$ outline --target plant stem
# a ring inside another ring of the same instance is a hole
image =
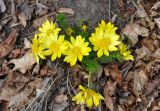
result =
[[[91,79],[90,81],[91,77],[91,74],[89,70],[89,72],[88,83],[88,88],[90,88],[90,83]]]

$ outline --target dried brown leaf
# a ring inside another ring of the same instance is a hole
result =
[[[107,107],[107,109],[108,107],[110,111],[115,111],[114,108],[114,102],[111,96],[109,96],[109,95],[106,91],[104,95],[105,95],[105,100],[104,100]]]
[[[20,13],[18,16],[18,18],[20,21],[20,23],[24,26],[22,27],[26,27],[27,23],[27,18],[24,13]]]
[[[134,78],[134,93],[138,96],[140,92],[142,92],[143,89],[145,84],[147,83],[148,79],[148,78],[145,71],[141,70],[139,71],[135,71]]]
[[[158,77],[156,77],[156,78],[151,81],[152,82],[147,83],[145,87],[146,87],[145,90],[145,94],[149,95],[150,94],[156,89],[154,88],[157,88],[160,83],[160,78]]]
[[[18,35],[18,34],[16,30],[13,30],[10,34],[8,38],[0,44],[0,58],[1,58],[5,56],[10,53],[10,52],[14,47],[15,41],[16,43],[16,39]]]
[[[132,23],[134,24],[127,24],[123,30],[122,31],[124,35],[128,36],[128,37],[131,41],[134,46],[138,41],[138,37],[139,35],[147,37],[149,33],[149,30],[146,28],[137,23]]]
[[[6,6],[3,0],[0,0],[0,12],[5,12],[6,10]]]
[[[73,15],[74,14],[74,10],[70,8],[60,8],[56,11],[60,13],[65,13]]]
[[[10,60],[12,61],[9,62],[15,64],[15,68],[14,66],[13,71],[16,70],[18,70],[23,74],[28,70],[32,68],[32,67],[36,62],[34,57],[30,51],[28,51],[22,58]]]
[[[31,43],[27,38],[24,38],[24,47],[22,48],[26,49],[30,49],[32,44]]]
[[[122,76],[118,68],[118,65],[116,64],[112,64],[114,65],[105,66],[104,69],[105,73],[107,76],[111,76],[111,78],[119,83],[122,81]]]
[[[160,7],[160,1],[156,3],[155,3],[151,9],[150,12],[151,12],[151,16],[156,16],[160,15],[160,12],[159,14],[158,10]]]
[[[160,59],[160,48],[156,50],[152,55],[152,57],[154,57],[156,59]]]
[[[156,24],[158,27],[159,30],[160,28],[160,17],[158,18],[154,18],[154,20]]]
[[[20,56],[21,54],[21,49],[14,49],[16,50],[12,50],[10,55],[8,56],[11,58],[16,58]]]
[[[55,12],[51,12],[51,13],[45,15],[41,17],[34,20],[33,23],[33,27],[37,29],[37,28],[41,26],[43,22],[50,18],[50,16],[52,16],[56,14]]]
[[[33,94],[32,94],[35,90],[40,89],[41,89],[43,85],[42,83],[42,79],[38,78],[35,78],[35,79],[27,84],[29,86],[27,87],[26,87],[15,95],[10,98],[9,103],[10,110],[19,110],[23,108],[28,104],[29,104],[30,101],[32,101],[35,95]]]
[[[29,98],[29,96],[32,92],[31,91],[33,90],[25,89],[21,92],[20,92],[17,94],[11,97],[10,102],[9,100],[9,105],[8,105],[10,109],[10,110],[14,111],[19,110],[25,107],[31,99],[32,99],[34,98]]]
[[[8,77],[6,83],[11,85],[15,85],[17,83],[22,83],[24,86],[26,82],[30,81],[30,78],[25,76],[18,72],[14,71],[12,73],[11,71],[8,75]]]
[[[142,44],[145,46],[152,52],[155,50],[154,43],[153,44],[154,40],[150,38],[145,38],[142,40]]]
[[[39,2],[36,2],[36,6],[35,11],[36,15],[42,16],[43,15],[47,14],[48,12],[49,7],[48,9],[48,7]]]
[[[68,97],[66,95],[62,94],[58,95],[55,97],[55,103],[59,104],[68,100]]]
[[[107,90],[110,96],[114,96],[116,92],[115,93],[117,86],[117,82],[114,82],[114,83],[111,81],[107,81],[107,83],[105,87],[105,90]]]
[[[57,74],[57,70],[56,69],[54,70],[50,69],[49,67],[45,65],[45,67],[44,65],[41,69],[40,67],[40,76],[44,77],[47,76],[56,75]]]
[[[143,45],[140,49],[136,49],[135,52],[137,55],[136,61],[137,60],[147,58],[151,56],[151,51],[150,53],[149,49],[144,46]]]
[[[32,75],[37,74],[38,74],[38,73],[40,69],[40,65],[38,64],[36,64],[33,69],[32,74]]]

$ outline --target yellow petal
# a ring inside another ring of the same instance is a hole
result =
[[[94,94],[93,97],[93,101],[96,107],[99,105],[100,98],[99,97],[97,94]]]
[[[102,49],[99,49],[97,53],[97,56],[100,57],[104,54],[103,53]]]
[[[107,56],[109,56],[109,53],[107,49],[104,49],[104,54]]]
[[[74,101],[76,101],[77,104],[84,104],[85,102],[85,98],[83,96],[83,92],[81,92],[79,93],[71,99]]]
[[[84,90],[82,91],[87,90],[81,85],[79,85],[79,89]]]
[[[88,108],[92,108],[93,106],[93,102],[92,97],[88,97],[87,99],[86,97],[86,105]]]

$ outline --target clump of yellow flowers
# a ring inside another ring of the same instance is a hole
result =
[[[84,87],[80,85],[79,88],[81,91],[82,92],[80,92],[75,96],[71,99],[74,101],[76,101],[77,104],[87,104],[85,105],[89,108],[91,108],[95,105],[97,108],[99,106],[100,102],[100,101],[104,99],[103,96],[98,93],[96,93],[93,89],[85,88]]]
[[[46,20],[39,29],[39,33],[35,35],[33,39],[32,40],[32,53],[34,56],[38,64],[40,59],[46,59],[46,56],[50,56],[52,61],[56,60],[56,59],[61,57],[63,54],[64,58],[64,62],[70,63],[71,66],[75,65],[77,61],[83,62],[82,61],[84,57],[85,56],[89,56],[90,52],[97,51],[96,52],[96,54],[98,58],[102,57],[103,55],[108,56],[109,56],[111,52],[118,51],[120,52],[123,57],[124,60],[134,60],[133,56],[131,55],[131,51],[128,50],[127,46],[120,42],[119,38],[120,38],[118,34],[116,34],[116,32],[117,28],[110,22],[107,23],[103,20],[101,20],[101,23],[99,23],[98,27],[95,28],[95,32],[91,33],[91,36],[87,39],[85,38],[81,35],[72,36],[73,30],[69,27],[66,31],[67,35],[71,37],[67,40],[65,35],[60,35],[61,28],[57,27],[57,24],[52,22],[53,21]],[[84,88],[84,87],[80,85],[79,88],[81,91],[75,96],[74,96],[72,100],[76,102],[78,104],[86,104],[87,108],[92,108],[93,106],[97,107],[104,98],[103,97],[103,96],[98,93],[97,93],[92,89],[88,88]],[[83,30],[85,33],[88,29],[88,27],[87,26],[83,26]],[[93,45],[93,51],[92,50],[91,45]]]

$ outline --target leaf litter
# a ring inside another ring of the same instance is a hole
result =
[[[78,12],[68,6],[67,8],[59,7],[55,9],[48,4],[41,2],[36,2],[32,1],[23,3],[19,1],[19,3],[11,1],[10,4],[2,0],[0,0],[0,14],[2,14],[0,22],[0,36],[6,39],[1,39],[0,48],[0,87],[0,98],[3,109],[16,111],[17,110],[47,110],[44,108],[55,111],[70,110],[80,110],[85,111],[86,109],[85,105],[75,105],[71,100],[71,95],[74,95],[78,90],[77,86],[82,83],[87,84],[88,73],[80,64],[76,64],[74,67],[68,68],[58,60],[58,61],[52,63],[48,60],[41,64],[36,64],[36,63],[30,51],[31,47],[31,38],[26,29],[26,36],[21,38],[21,29],[27,28],[31,23],[34,30],[32,33],[36,33],[37,28],[48,18],[49,19],[55,20],[57,13],[65,13],[70,14],[69,18]],[[152,111],[160,109],[159,91],[160,77],[160,34],[159,30],[160,26],[159,14],[160,2],[139,0],[137,2],[131,1],[126,2],[121,0],[119,4],[126,20],[129,14],[134,13],[134,17],[130,19],[128,23],[120,30],[123,36],[123,40],[127,39],[132,42],[130,45],[135,58],[134,62],[107,64],[102,64],[95,76],[91,78],[97,85],[92,87],[95,87],[101,92],[103,92],[104,99],[99,108],[100,110],[121,111],[132,110],[130,111],[144,110],[142,111],[152,110]],[[130,7],[131,3],[134,6]],[[10,28],[10,31],[5,29]],[[128,8],[130,8],[130,12]]]

